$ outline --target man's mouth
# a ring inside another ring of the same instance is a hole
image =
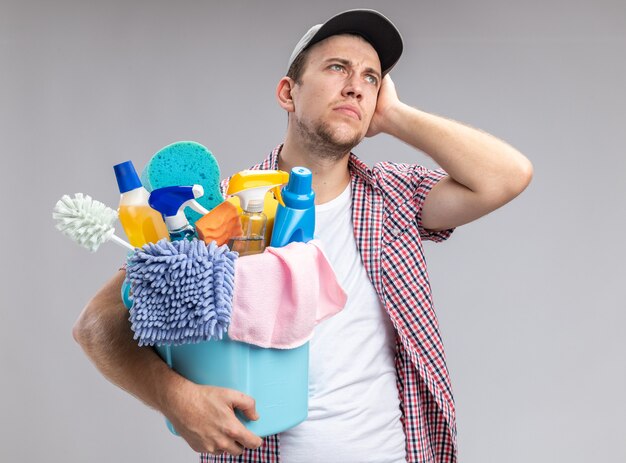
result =
[[[349,105],[342,105],[335,107],[334,110],[346,115],[357,120],[361,120],[361,114],[359,109],[353,106]]]

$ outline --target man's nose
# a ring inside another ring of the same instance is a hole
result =
[[[356,73],[353,73],[347,77],[342,93],[343,97],[350,97],[355,98],[359,101],[362,97],[363,91],[362,87],[363,83],[360,78]]]

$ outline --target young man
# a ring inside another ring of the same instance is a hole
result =
[[[264,441],[246,430],[233,415],[236,407],[253,420],[257,417],[253,399],[235,391],[193,384],[173,372],[149,349],[140,349],[132,339],[125,310],[119,296],[124,273],[120,272],[88,303],[74,329],[75,338],[106,377],[167,416],[190,446],[203,454],[202,461],[291,462],[339,462],[456,461],[456,425],[453,399],[423,256],[422,239],[441,241],[449,236],[453,228],[476,219],[507,203],[525,189],[533,175],[530,162],[512,147],[487,134],[458,123],[411,108],[400,101],[388,73],[402,53],[402,40],[394,25],[373,10],[352,10],[335,16],[322,25],[314,26],[298,43],[290,59],[288,74],[277,85],[277,100],[290,116],[284,144],[275,149],[259,168],[290,170],[294,165],[311,168],[316,199],[316,234],[324,243],[329,258],[349,298],[343,312],[317,327],[311,346],[309,418],[303,423],[279,436],[270,436]],[[390,134],[427,154],[443,168],[433,172],[417,165],[381,163],[370,169],[350,152],[364,137],[381,133]]]

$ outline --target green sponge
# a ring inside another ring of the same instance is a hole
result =
[[[218,164],[214,156],[207,148],[200,144],[192,141],[181,141],[170,144],[158,151],[150,160],[145,167],[141,175],[142,184],[150,192],[156,189],[168,186],[188,186],[199,183],[204,189],[204,195],[197,201],[209,211],[224,201],[220,191],[220,172]],[[193,225],[202,216],[189,208],[185,208],[185,214],[190,223]]]

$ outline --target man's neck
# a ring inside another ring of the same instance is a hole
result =
[[[278,163],[279,169],[288,172],[294,167],[302,166],[311,170],[313,175],[312,180],[312,186],[316,196],[315,203],[322,204],[331,200],[339,196],[345,189],[350,182],[351,178],[348,168],[349,152],[339,159],[332,159],[321,157],[315,153],[302,149],[298,149],[295,143],[290,143],[289,137],[285,142],[279,155]]]

